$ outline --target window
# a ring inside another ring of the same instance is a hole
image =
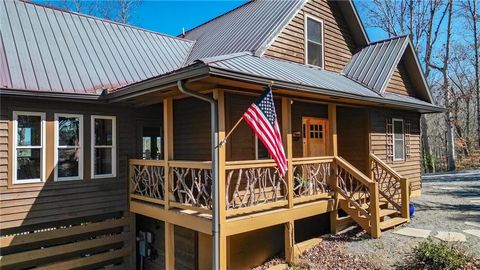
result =
[[[83,115],[63,114],[55,114],[55,181],[72,180],[81,180],[83,177]]]
[[[143,132],[142,137],[142,159],[150,159],[157,160],[162,159],[162,146],[161,127],[152,127],[144,126],[142,132]]]
[[[13,137],[13,143],[14,147],[13,156],[13,166],[14,170],[13,179],[13,184],[22,183],[31,183],[44,181],[44,165],[45,155],[44,151],[45,139],[45,113],[33,112],[13,112],[13,130],[17,133]]]
[[[305,49],[307,57],[306,58],[306,64],[311,65],[317,66],[323,68],[323,34],[323,21],[312,17],[307,15],[305,24],[306,26]]]
[[[393,127],[393,156],[395,161],[402,160],[406,159],[405,158],[405,148],[404,133],[404,129],[403,120],[401,119],[392,119]]]
[[[92,162],[91,166],[92,170],[92,178],[97,178],[114,177],[116,170],[116,118],[111,116],[92,116],[91,119],[92,141],[92,149],[91,153],[92,157]]]
[[[257,136],[255,136],[255,158],[256,160],[269,159],[271,158],[269,153],[267,149]]]

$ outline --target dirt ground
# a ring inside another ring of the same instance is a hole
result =
[[[326,235],[323,242],[304,253],[300,259],[298,267],[293,269],[391,269],[424,238],[414,238],[393,233],[395,231],[405,227],[431,230],[431,236],[436,235],[437,231],[459,232],[465,234],[467,241],[461,243],[475,258],[480,258],[480,237],[464,233],[463,230],[472,229],[480,230],[480,228],[465,224],[465,222],[472,222],[480,224],[480,170],[471,170],[455,173],[427,175],[423,177],[422,197],[411,199],[416,206],[415,216],[410,223],[382,233],[381,239],[372,239],[361,230],[357,228],[341,236]],[[256,269],[265,269],[272,265],[285,262],[277,258]]]

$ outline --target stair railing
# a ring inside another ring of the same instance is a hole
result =
[[[369,224],[370,228],[363,228],[369,231],[372,237],[377,238],[380,236],[380,223],[379,194],[378,183],[370,179],[352,165],[342,158],[337,156],[335,158],[335,190],[352,206],[362,215],[369,219]]]
[[[379,193],[385,200],[401,213],[402,218],[409,219],[409,203],[410,197],[409,182],[407,178],[403,177],[374,154],[370,152],[369,159],[371,178],[374,182],[378,183]]]

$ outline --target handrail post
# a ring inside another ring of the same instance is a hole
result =
[[[369,182],[370,198],[371,196],[370,203],[370,208],[371,218],[370,222],[371,228],[371,236],[374,238],[379,238],[381,233],[380,228],[380,219],[379,196],[378,183],[374,182],[370,183]]]
[[[407,219],[409,223],[410,219],[410,215],[409,210],[410,199],[409,180],[406,178],[402,178],[400,179],[401,189],[401,194],[402,206],[401,211],[402,217]]]

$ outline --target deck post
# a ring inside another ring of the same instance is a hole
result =
[[[370,223],[371,233],[370,233],[373,238],[379,238],[381,233],[380,226],[380,215],[379,190],[378,183],[376,182],[371,182],[369,187],[371,199],[370,202],[370,208],[371,218]]]
[[[288,263],[294,263],[295,255],[294,245],[295,245],[294,221],[292,220],[293,221],[289,221],[284,224],[284,232],[285,252],[285,258]]]
[[[165,186],[164,195],[164,206],[165,210],[169,211],[170,191],[170,186],[172,179],[169,170],[169,161],[173,159],[173,100],[171,97],[163,99],[163,113],[164,147],[164,159],[165,163],[164,172],[164,188]],[[175,267],[174,228],[174,224],[166,222],[164,222],[165,250],[165,269],[174,269]]]
[[[410,215],[409,210],[410,199],[409,180],[406,178],[402,178],[400,179],[401,191],[401,198],[402,204],[401,213],[402,217],[407,219],[409,223],[410,219]]]
[[[328,151],[330,156],[338,156],[337,125],[337,110],[336,104],[329,103],[328,106],[329,133],[329,147]],[[330,212],[330,230],[332,234],[336,234],[338,231],[337,225],[338,215],[338,194],[336,190],[337,185],[336,180],[337,182],[336,173],[336,165],[335,161],[332,165],[332,174],[330,178],[330,186],[334,193],[334,206],[333,211]]]
[[[220,247],[219,254],[220,266],[219,264],[220,269],[227,269],[228,263],[227,257],[228,245],[227,237],[224,233],[222,229],[225,228],[226,218],[226,173],[225,169],[226,165],[226,149],[225,145],[218,148],[218,171],[219,201],[219,212],[220,234]],[[217,100],[218,120],[218,141],[220,142],[224,140],[226,134],[225,105],[225,97],[223,89],[214,89],[213,94],[215,100]]]

